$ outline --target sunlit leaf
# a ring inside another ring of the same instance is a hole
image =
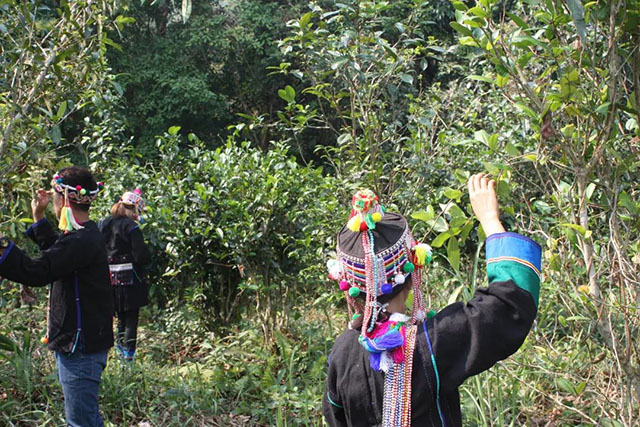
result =
[[[183,23],[186,23],[190,17],[192,12],[192,1],[190,0],[182,0],[181,13],[181,15]]]
[[[462,291],[464,287],[464,285],[460,285],[451,293],[447,301],[447,305],[450,305],[454,303],[458,300],[459,296]]]
[[[431,246],[435,248],[439,248],[440,247],[451,237],[451,233],[448,231],[441,233],[431,242]]]

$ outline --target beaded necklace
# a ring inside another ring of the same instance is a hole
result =
[[[387,427],[407,427],[411,425],[411,376],[416,337],[417,325],[405,326],[406,339],[403,347],[404,357],[404,361],[400,363],[394,363],[385,375],[383,405],[383,421],[382,426]]]

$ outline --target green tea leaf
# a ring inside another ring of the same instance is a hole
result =
[[[451,237],[451,232],[447,231],[440,234],[431,242],[431,246],[435,248],[439,248],[440,247]]]
[[[428,221],[433,219],[435,215],[434,214],[433,208],[432,207],[430,212],[428,209],[424,211],[418,211],[411,214],[410,216],[415,219],[422,221]]]
[[[453,236],[449,238],[447,249],[447,255],[449,262],[451,266],[455,271],[459,271],[460,265],[460,251],[457,238]]]
[[[447,198],[454,200],[458,200],[463,195],[462,191],[454,189],[448,188],[446,188],[443,193]]]
[[[457,22],[454,21],[450,23],[450,24],[452,28],[461,34],[468,37],[473,37],[472,33],[470,29]]]

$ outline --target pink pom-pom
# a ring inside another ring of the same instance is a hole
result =
[[[77,192],[78,190],[79,192],[82,188],[82,186],[78,185],[76,187]]]
[[[343,280],[339,282],[339,286],[340,290],[344,291],[348,291],[351,287],[348,281]]]
[[[137,188],[133,190],[133,194],[134,193],[138,195],[141,195],[142,193],[140,189],[138,188]]]

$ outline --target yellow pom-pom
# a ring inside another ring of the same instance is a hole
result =
[[[416,265],[423,267],[429,259],[431,255],[431,249],[428,245],[424,244],[417,244],[414,249]]]
[[[359,215],[355,215],[349,220],[347,224],[347,228],[353,232],[359,232],[360,228],[361,220]]]
[[[41,343],[44,344],[48,344],[49,341],[47,336],[43,336],[40,340]]]
[[[371,216],[374,222],[377,223],[381,221],[382,220],[382,216],[381,213],[377,212],[376,212],[371,215]]]

